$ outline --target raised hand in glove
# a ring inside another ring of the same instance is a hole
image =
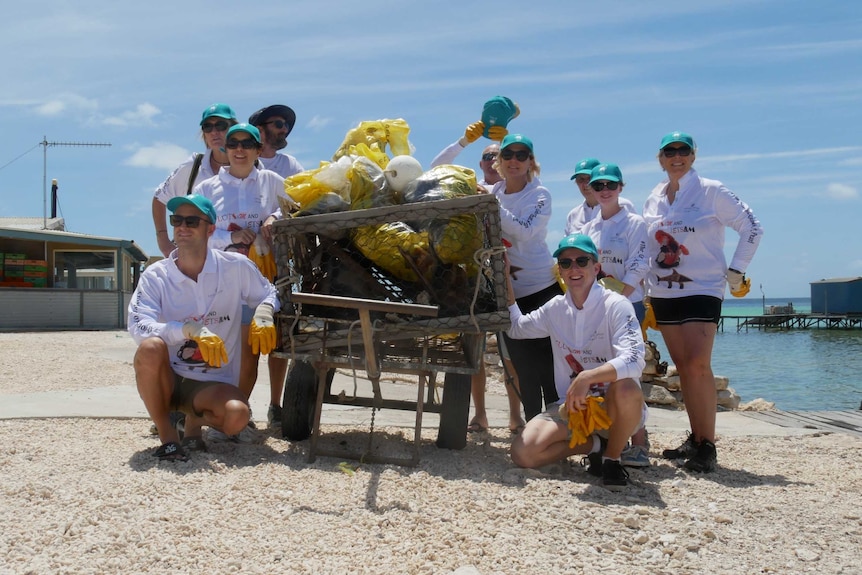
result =
[[[207,364],[213,367],[220,367],[228,362],[228,355],[223,340],[204,326],[198,323],[192,321],[188,321],[183,325],[182,332],[185,337],[196,342],[201,353],[202,357]]]
[[[489,139],[500,142],[508,133],[507,127],[497,125],[489,128],[488,131],[488,135]]]
[[[273,317],[273,308],[271,304],[267,303],[261,303],[256,309],[250,326],[249,335],[249,342],[255,355],[261,354],[268,355],[276,346],[276,330]]]
[[[734,297],[741,298],[748,294],[750,290],[751,280],[745,278],[745,276],[742,272],[729,268],[726,275],[730,292]]]
[[[273,281],[277,273],[276,266],[273,255],[266,240],[262,234],[258,234],[255,238],[249,250],[248,256],[255,264],[263,276],[270,281]]]
[[[466,148],[466,145],[475,141],[483,134],[485,127],[484,123],[480,121],[468,125],[463,136],[459,141],[462,146]]]

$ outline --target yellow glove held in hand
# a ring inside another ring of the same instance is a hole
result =
[[[256,309],[250,326],[249,337],[249,342],[255,355],[261,354],[268,355],[276,346],[276,329],[273,317],[273,308],[271,304],[265,303],[261,303]]]
[[[185,337],[196,342],[203,358],[206,363],[213,367],[220,367],[228,362],[228,355],[223,340],[207,328],[195,322],[189,321],[184,324],[182,330]]]
[[[255,264],[263,276],[271,282],[275,279],[277,272],[275,261],[272,253],[266,241],[261,234],[258,234],[250,247],[248,256]]]
[[[744,274],[736,270],[728,269],[727,274],[726,275],[730,292],[734,297],[741,298],[748,294],[750,290],[751,281],[750,279],[746,279]]]
[[[651,305],[647,302],[645,302],[645,316],[643,321],[641,324],[642,333],[644,341],[648,341],[647,334],[647,329],[658,330],[657,325],[655,314]]]
[[[585,443],[588,439],[596,430],[609,429],[612,422],[604,408],[600,404],[604,402],[604,398],[591,396],[587,398],[585,409],[572,412],[567,411],[565,404],[561,404],[559,411],[560,417],[568,420],[568,428],[572,433],[569,443],[569,448],[573,448],[577,445]]]
[[[467,126],[464,135],[464,139],[467,143],[471,143],[475,141],[482,136],[485,127],[483,122],[479,122],[473,123]]]
[[[508,133],[507,128],[502,126],[492,126],[488,131],[489,139],[500,142]]]

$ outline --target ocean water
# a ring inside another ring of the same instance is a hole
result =
[[[749,330],[736,331],[736,320],[724,320],[724,330],[717,333],[713,352],[712,363],[714,374],[728,376],[730,385],[745,403],[757,398],[773,402],[780,410],[832,410],[859,409],[862,401],[862,329],[838,330],[827,329]],[[745,299],[724,301],[722,316],[762,314],[764,301]],[[810,298],[767,298],[764,305],[786,305],[791,302],[798,313],[810,312]],[[650,329],[647,336],[655,342],[664,362],[672,363],[659,333]]]

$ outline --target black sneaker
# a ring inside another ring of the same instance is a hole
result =
[[[272,404],[270,404],[267,414],[268,426],[271,427],[280,427],[282,420],[282,407]]]
[[[624,489],[628,484],[628,480],[629,474],[622,465],[620,461],[616,460],[607,459],[602,462],[601,471],[602,483],[604,487],[610,490],[615,491]]]
[[[717,463],[717,454],[715,444],[707,440],[702,440],[697,446],[696,453],[685,462],[684,467],[689,470],[701,473],[707,473],[715,470]]]
[[[693,457],[697,450],[697,445],[693,433],[689,433],[685,441],[676,449],[667,449],[663,450],[662,455],[665,459],[687,459]]]
[[[602,469],[602,457],[607,444],[607,440],[599,435],[600,445],[600,450],[597,452],[588,454],[581,462],[581,465],[587,467],[587,473],[596,477],[602,477],[603,474]]]

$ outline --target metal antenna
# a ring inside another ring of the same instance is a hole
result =
[[[43,229],[47,229],[47,148],[50,146],[56,147],[60,146],[67,147],[109,147],[113,144],[107,143],[64,142],[48,142],[46,136],[43,136],[43,141],[39,143],[43,148]]]

